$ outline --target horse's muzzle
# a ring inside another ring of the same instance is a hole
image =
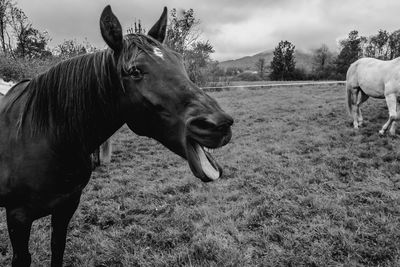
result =
[[[230,140],[232,135],[231,128],[233,122],[233,118],[229,115],[225,113],[218,113],[205,116],[201,116],[190,119],[187,124],[187,128],[189,136],[204,146],[210,148],[217,148],[227,144]]]

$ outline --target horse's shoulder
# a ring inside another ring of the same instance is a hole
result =
[[[357,60],[350,64],[350,68],[354,68],[360,65],[362,65],[366,63],[371,61],[372,58],[364,58],[366,57],[358,59]]]
[[[365,58],[361,58],[357,60],[358,64],[368,64],[370,63],[374,64],[375,63],[382,62],[382,60],[374,58],[368,57],[363,57]]]
[[[374,58],[365,57],[359,59],[353,63],[351,65],[352,68],[357,69],[357,71],[375,71],[376,69],[383,70],[384,67],[390,65],[390,62]]]

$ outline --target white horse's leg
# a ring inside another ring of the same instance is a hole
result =
[[[358,104],[357,106],[358,99],[358,95],[360,91],[359,88],[352,88],[352,99],[351,97],[352,105],[352,110],[353,124],[355,129],[357,129],[359,128],[358,117]]]
[[[395,136],[396,132],[396,121],[393,121],[389,130],[389,132],[391,136]]]
[[[365,101],[370,97],[361,90],[361,97],[358,99],[357,104],[357,109],[358,121],[358,125],[362,127],[363,119],[360,107],[361,107],[361,104],[365,102]]]
[[[389,130],[390,135],[395,136],[396,132],[396,128],[397,120],[393,121]],[[398,103],[399,104],[397,100],[396,102],[396,109],[397,119],[400,119],[399,112],[398,107],[399,107]]]
[[[384,124],[382,128],[379,132],[380,135],[383,135],[387,130],[392,125],[393,121],[397,120],[397,99],[396,95],[392,93],[393,94],[386,95],[385,97],[387,104],[389,112],[389,117],[388,121]],[[392,134],[393,133],[391,131],[390,134]],[[394,132],[393,132],[394,135],[396,133]]]
[[[100,151],[99,156],[100,164],[107,164],[111,162],[112,148],[112,146],[111,137],[105,141],[100,147]]]

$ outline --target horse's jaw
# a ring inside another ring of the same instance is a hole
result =
[[[216,180],[222,176],[222,168],[208,151],[208,149],[199,143],[192,139],[188,138],[186,142],[186,158],[188,162],[190,168],[193,174],[204,182],[210,182]]]

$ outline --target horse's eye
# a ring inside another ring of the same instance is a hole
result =
[[[132,69],[132,70],[130,74],[135,80],[139,80],[142,79],[143,74],[141,70],[137,68],[136,68]]]

